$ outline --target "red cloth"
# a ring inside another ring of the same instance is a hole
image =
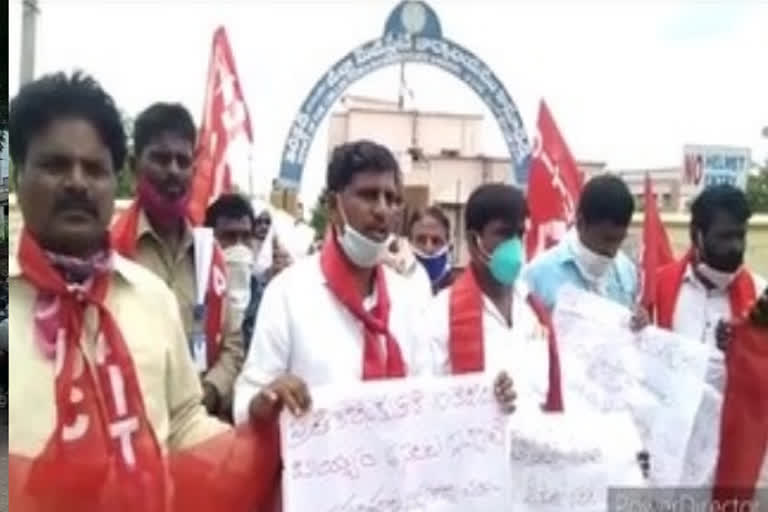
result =
[[[58,306],[55,312],[58,327],[55,358],[56,427],[42,454],[29,469],[29,492],[40,494],[51,488],[54,469],[65,463],[77,470],[56,475],[55,480],[60,492],[79,494],[97,493],[108,477],[120,479],[121,485],[112,489],[115,494],[103,497],[110,503],[149,511],[160,510],[165,496],[164,480],[151,477],[163,473],[163,462],[160,448],[147,419],[143,400],[132,359],[118,326],[104,302],[111,277],[109,272],[95,273],[89,286],[76,286],[66,282],[54,268],[30,233],[25,230],[22,234],[19,249],[19,261],[23,275],[39,293],[56,296]],[[87,364],[80,348],[85,310],[89,306],[96,306],[99,328],[94,365]]]
[[[364,325],[363,380],[406,377],[406,369],[399,344],[389,329],[390,302],[383,268],[379,264],[374,270],[375,287],[377,296],[375,306],[371,312],[364,311],[363,303],[364,297],[360,294],[355,278],[355,268],[340,248],[332,229],[325,240],[320,257],[321,270],[328,281],[328,285],[334,296]],[[386,356],[380,349],[380,336],[386,341]]]
[[[687,268],[694,261],[690,250],[687,255],[680,260],[663,267],[658,271],[656,284],[655,317],[659,326],[668,329],[672,329],[676,305],[681,285]],[[756,300],[755,286],[751,275],[746,269],[742,269],[728,288],[732,317],[733,319],[742,318]]]
[[[768,329],[753,326],[740,320],[734,328],[726,359],[727,374],[722,412],[719,456],[717,462],[713,497],[716,502],[723,503],[728,499],[748,500],[752,498],[761,467],[768,453]],[[732,506],[731,510],[742,510]]]
[[[226,288],[226,267],[223,254],[217,243],[214,247],[213,257],[205,300],[205,316],[206,355],[209,368],[217,361],[223,335],[223,327],[224,321],[223,312]],[[124,257],[132,259],[136,257],[138,229],[141,209],[138,201],[134,200],[130,207],[115,222],[111,231],[111,240],[113,248]]]
[[[470,266],[456,280],[450,290],[449,307],[449,352],[453,375],[484,371],[483,296],[473,271]],[[527,301],[537,317],[541,325],[545,327],[548,333],[549,377],[549,387],[544,409],[548,411],[562,411],[564,407],[562,396],[560,365],[556,338],[549,314],[546,309],[533,295],[529,294]]]
[[[531,162],[528,187],[528,205],[530,224],[526,237],[526,253],[529,261],[538,253],[556,244],[567,228],[574,222],[576,205],[578,201],[582,184],[582,175],[546,103],[542,99],[539,109],[537,122],[538,136],[536,140]]]
[[[668,235],[661,220],[650,175],[646,173],[645,184],[645,206],[643,228],[643,240],[642,263],[640,267],[642,274],[641,282],[642,288],[642,304],[648,312],[653,312],[656,298],[656,275],[659,268],[674,262],[674,257]]]
[[[248,512],[263,504],[274,482],[279,460],[276,425],[266,425],[259,432],[246,427],[237,432],[228,430],[188,449],[164,457],[147,416],[132,357],[115,320],[104,304],[111,278],[110,271],[95,275],[90,286],[77,287],[65,282],[27,231],[22,231],[18,260],[24,277],[39,293],[54,294],[60,303],[56,311],[61,328],[57,344],[55,370],[56,426],[42,453],[35,458],[19,455],[10,436],[8,475],[9,502],[15,510],[30,512],[210,512],[221,510]],[[98,312],[99,334],[94,364],[85,363],[80,348],[84,314],[86,306],[94,306]]]
[[[190,200],[188,204],[188,215],[193,225],[199,225],[203,222],[207,208],[218,196],[232,188],[231,168],[227,160],[227,151],[231,142],[239,137],[245,137],[249,143],[253,143],[253,138],[250,118],[235,65],[233,54],[224,27],[218,27],[214,34],[208,72],[202,125],[198,139],[195,164],[196,171],[192,181]]]

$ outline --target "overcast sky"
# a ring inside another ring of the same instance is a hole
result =
[[[472,50],[496,72],[521,110],[528,133],[533,136],[538,100],[545,97],[576,158],[604,160],[613,168],[680,164],[684,143],[750,145],[756,159],[764,156],[768,147],[759,130],[768,123],[768,2],[759,0],[680,1],[602,0],[432,0],[445,36]],[[361,43],[380,35],[394,0],[40,0],[36,74],[79,67],[96,76],[130,116],[157,100],[181,101],[200,120],[212,33],[219,24],[227,28],[255,131],[254,161],[257,183],[266,184],[277,174],[283,145],[291,121],[310,88],[336,60]],[[487,117],[483,152],[494,155],[506,154],[500,133],[482,102],[455,78],[437,69],[412,65],[407,68],[408,85],[414,90],[416,108],[484,113]],[[310,204],[323,182],[328,129],[326,124],[319,129],[304,173],[303,194]],[[346,93],[397,99],[398,69],[379,70],[352,86]],[[9,8],[9,63],[11,95],[17,92],[20,54],[21,0],[11,0]]]

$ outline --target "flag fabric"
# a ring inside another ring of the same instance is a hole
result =
[[[245,136],[249,144],[253,141],[251,122],[236,69],[232,51],[224,27],[219,27],[214,34],[206,88],[204,114],[196,151],[195,168],[188,208],[188,215],[194,225],[199,225],[203,222],[206,209],[219,195],[230,190],[232,186],[232,170],[228,161],[229,149],[235,139]]]
[[[528,187],[528,203],[530,223],[527,233],[526,250],[529,261],[538,253],[556,244],[575,221],[575,212],[582,184],[582,177],[577,165],[565,141],[560,132],[546,103],[543,99],[540,104],[537,123],[538,136],[535,142],[531,162]]]
[[[657,271],[662,267],[674,262],[674,256],[668,236],[661,220],[653,189],[653,185],[650,175],[646,174],[645,182],[644,201],[645,206],[642,241],[641,263],[638,267],[641,277],[641,293],[640,297],[641,303],[649,312],[654,311],[657,304],[655,304],[656,299]]]

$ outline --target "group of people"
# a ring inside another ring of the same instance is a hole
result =
[[[318,252],[295,259],[275,240],[266,243],[271,217],[237,194],[225,194],[210,205],[205,222],[218,240],[205,290],[198,290],[193,228],[184,215],[194,169],[196,129],[190,113],[179,104],[154,103],[136,118],[131,155],[114,100],[90,76],[58,73],[24,85],[10,107],[10,150],[24,225],[18,252],[9,259],[12,364],[10,368],[10,501],[21,510],[182,510],[215,510],[274,510],[280,507],[277,415],[285,409],[298,416],[312,408],[312,390],[318,386],[394,378],[489,373],[500,408],[511,415],[518,400],[537,400],[547,411],[567,411],[567,390],[562,389],[556,334],[550,319],[560,288],[567,282],[633,309],[633,328],[641,329],[651,321],[714,347],[708,383],[722,391],[725,384],[725,358],[734,325],[746,321],[768,347],[766,282],[743,266],[750,209],[742,191],[725,185],[704,190],[691,207],[691,249],[683,259],[660,272],[658,310],[640,308],[637,266],[621,251],[636,205],[623,180],[610,174],[593,178],[583,188],[574,229],[562,241],[526,265],[523,242],[527,217],[526,196],[520,188],[500,183],[481,185],[469,195],[463,222],[470,262],[462,273],[452,267],[452,225],[437,206],[421,210],[403,220],[402,181],[398,162],[387,148],[370,140],[344,144],[333,150],[327,170],[325,200],[330,222]],[[137,178],[136,199],[113,223],[117,175],[126,161]],[[755,473],[751,485],[768,484],[768,458],[763,435],[761,452],[743,462]],[[751,384],[765,394],[766,379]],[[256,263],[268,250],[270,265]]]

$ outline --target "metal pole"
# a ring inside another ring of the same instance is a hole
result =
[[[34,76],[36,45],[36,18],[40,11],[37,0],[23,0],[22,37],[20,71],[20,87],[33,80]]]

